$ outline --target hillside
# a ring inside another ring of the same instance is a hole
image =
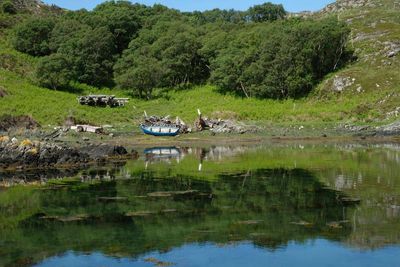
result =
[[[165,90],[158,92],[152,100],[147,101],[142,99],[133,98],[126,107],[112,109],[80,106],[76,100],[76,96],[91,93],[101,93],[112,94],[122,97],[132,97],[129,92],[117,89],[97,88],[77,83],[73,85],[75,91],[59,91],[42,88],[36,85],[34,74],[37,58],[15,51],[11,44],[10,35],[13,25],[7,25],[11,18],[16,21],[15,15],[0,14],[0,110],[0,115],[8,114],[15,115],[30,115],[42,125],[61,125],[67,116],[73,116],[78,120],[98,125],[105,124],[121,125],[135,123],[140,120],[144,110],[151,114],[179,116],[184,120],[191,121],[196,117],[196,109],[201,108],[204,114],[217,117],[225,117],[254,122],[262,126],[274,124],[287,125],[311,125],[315,127],[332,127],[345,124],[366,124],[373,125],[388,124],[395,121],[400,111],[400,16],[400,2],[396,0],[342,0],[330,5],[319,12],[306,15],[316,18],[328,16],[333,14],[350,26],[351,32],[347,46],[355,51],[355,60],[343,68],[327,76],[308,96],[299,99],[273,100],[248,99],[230,94],[223,95],[217,92],[215,85],[196,86],[188,90]],[[19,18],[29,15],[20,13]],[[40,10],[45,7],[35,5]]]

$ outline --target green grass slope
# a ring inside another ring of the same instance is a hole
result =
[[[36,59],[15,51],[11,46],[8,35],[9,29],[0,29],[0,89],[7,91],[8,95],[0,98],[0,115],[8,114],[17,115],[30,115],[43,125],[61,125],[67,116],[73,116],[81,121],[97,125],[106,124],[120,125],[127,124],[136,124],[141,118],[144,110],[151,114],[178,116],[191,123],[197,115],[197,108],[201,109],[203,113],[209,116],[225,118],[234,118],[245,121],[254,121],[261,125],[276,123],[287,124],[336,124],[340,123],[379,124],[388,123],[396,119],[396,115],[400,112],[400,53],[392,57],[387,57],[392,45],[399,45],[400,35],[400,5],[396,1],[370,0],[375,5],[364,7],[347,8],[335,13],[342,20],[346,21],[353,30],[348,45],[354,49],[358,59],[353,63],[326,78],[307,98],[295,100],[268,100],[246,99],[217,93],[214,86],[205,86],[184,90],[172,90],[163,93],[161,97],[148,101],[133,99],[124,107],[111,109],[80,106],[75,98],[79,95],[94,93],[114,94],[120,97],[129,97],[128,92],[108,89],[100,89],[78,84],[74,85],[81,92],[73,93],[46,89],[34,85],[34,72]],[[313,16],[325,16],[327,13],[318,13]],[[344,84],[340,91],[337,84]]]

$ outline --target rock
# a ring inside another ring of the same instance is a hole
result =
[[[333,3],[328,5],[323,9],[322,8],[321,13],[332,13],[341,12],[350,9],[362,7],[375,7],[376,5],[373,1],[369,0],[337,0],[337,1]]]
[[[355,79],[350,77],[345,77],[335,76],[334,80],[333,81],[333,91],[338,92],[342,92],[347,88],[353,85],[355,81]]]
[[[377,132],[383,135],[399,135],[400,133],[400,120],[397,121],[391,124],[385,126],[379,127],[377,128]]]
[[[8,140],[10,140],[8,136],[0,136],[0,143],[4,143],[2,142],[6,143],[10,141]]]
[[[399,53],[400,53],[400,41],[387,41],[383,43],[385,46],[383,52],[384,50],[385,55],[389,58],[391,58],[395,56]]]
[[[75,148],[52,143],[40,142],[31,142],[28,140],[24,140],[20,145],[15,137],[10,141],[6,138],[2,138],[3,142],[0,142],[0,168],[22,166],[37,167],[41,168],[71,165],[88,164],[86,163],[93,162],[104,161],[115,158],[122,159],[137,155],[136,150],[129,154],[124,147],[102,144],[104,145],[93,145],[81,148]]]
[[[124,147],[120,146],[115,146],[104,144],[100,144],[102,145],[91,145],[80,149],[80,151],[89,154],[92,159],[97,160],[105,158],[109,158],[128,155],[127,151]]]
[[[396,109],[390,112],[386,113],[386,119],[389,119],[393,117],[398,117],[400,114],[400,107],[397,107]]]

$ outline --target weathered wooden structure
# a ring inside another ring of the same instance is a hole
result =
[[[74,130],[78,132],[89,132],[99,134],[104,133],[104,131],[102,127],[93,126],[89,125],[75,125],[70,127],[71,130]]]
[[[88,95],[86,96],[79,96],[77,99],[79,104],[84,105],[94,106],[105,107],[107,106],[112,107],[117,107],[124,106],[129,100],[129,98],[116,98],[115,95]]]

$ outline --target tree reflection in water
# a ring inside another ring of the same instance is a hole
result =
[[[25,261],[32,262],[68,251],[90,252],[94,251],[113,256],[135,257],[150,251],[166,251],[186,243],[210,242],[224,244],[248,240],[261,247],[275,249],[285,245],[291,241],[305,242],[307,240],[322,237],[331,240],[344,240],[351,232],[351,226],[346,217],[354,212],[354,205],[342,202],[343,194],[337,191],[326,188],[308,171],[297,169],[293,170],[275,169],[221,175],[216,182],[208,182],[192,179],[183,176],[159,177],[150,172],[144,173],[140,178],[93,183],[84,183],[73,180],[48,186],[46,190],[35,190],[31,192],[34,203],[12,203],[13,210],[2,210],[2,214],[18,219],[23,209],[31,209],[31,215],[20,221],[10,230],[3,225],[2,238],[2,264],[6,265]]]

